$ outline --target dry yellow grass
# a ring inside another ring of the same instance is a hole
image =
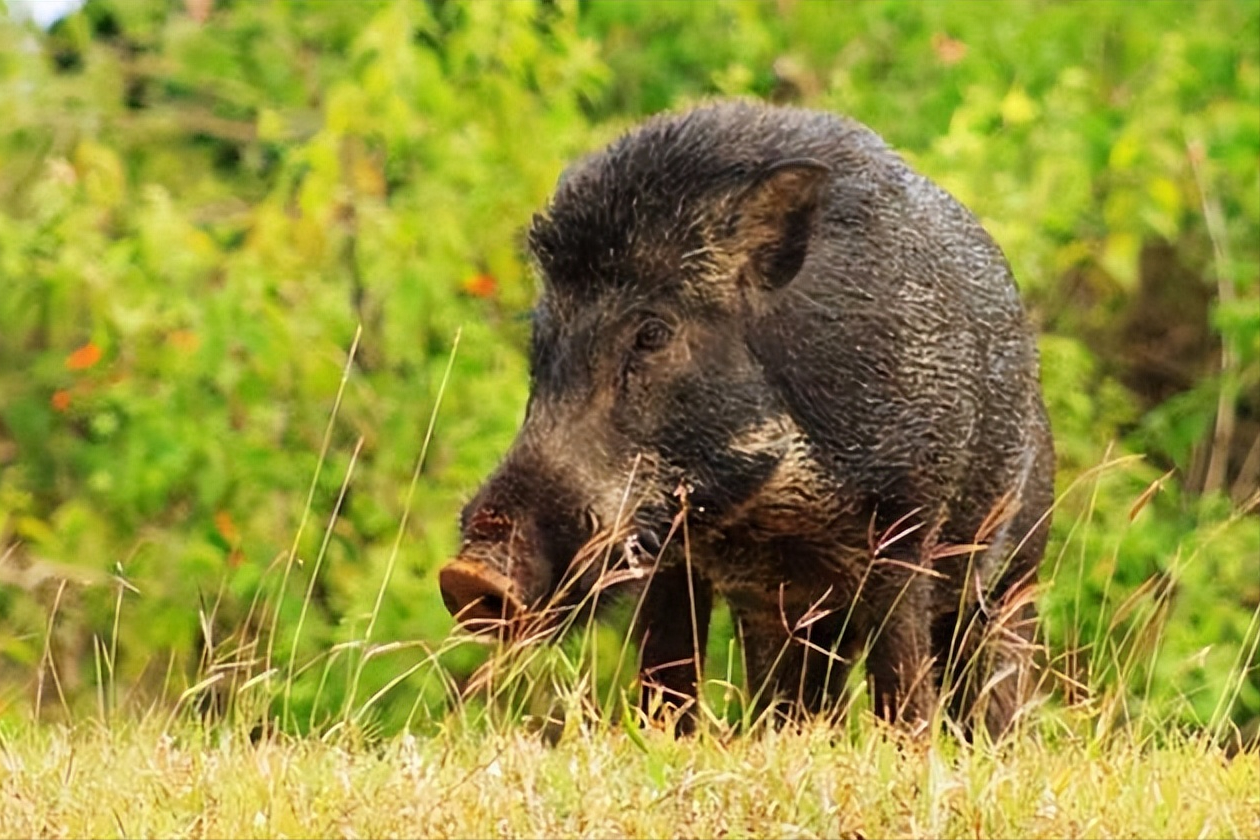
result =
[[[997,750],[961,747],[949,739],[902,741],[869,725],[854,735],[825,727],[675,741],[661,733],[598,728],[571,720],[566,734],[553,746],[519,728],[477,733],[452,728],[428,739],[407,735],[376,743],[344,736],[329,742],[313,738],[252,742],[242,734],[217,734],[183,723],[166,732],[156,723],[24,728],[0,738],[0,835],[11,837],[751,837],[1260,837],[1260,754],[1253,750],[1230,757],[1195,740],[1145,748],[1120,735],[1082,741],[1046,726]]]

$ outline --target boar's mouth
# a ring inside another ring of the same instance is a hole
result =
[[[498,628],[500,632],[516,619],[525,614],[525,606],[515,594],[512,581],[506,576],[480,563],[457,558],[439,572],[439,586],[445,606],[461,625],[475,632],[489,632]]]

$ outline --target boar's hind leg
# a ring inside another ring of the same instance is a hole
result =
[[[975,572],[969,572],[970,586],[963,599],[969,605],[960,622],[957,606],[936,618],[933,628],[934,646],[941,668],[941,690],[948,700],[950,717],[961,724],[968,739],[982,726],[994,741],[1007,731],[1013,718],[1027,701],[1032,689],[1034,641],[1037,614],[1033,589],[1048,536],[1048,510],[1052,502],[1052,489],[1047,481],[1029,490],[1008,531],[1010,540],[994,549],[1004,553],[1018,545],[1018,550],[1006,562],[994,585],[978,599]],[[1053,468],[1052,454],[1047,444],[1040,455],[1040,475],[1051,475]]]
[[[967,738],[973,739],[978,728],[983,726],[991,740],[996,740],[1007,730],[1015,714],[1028,695],[1030,671],[1029,664],[1036,614],[1034,605],[1025,601],[1026,589],[1010,592],[1007,598],[985,610],[976,609],[955,634],[956,613],[938,619],[939,634],[952,636],[954,649],[942,655],[949,663],[940,686],[947,697],[950,718],[960,723]]]
[[[876,591],[895,592],[895,599],[872,636],[866,668],[875,713],[890,723],[899,723],[909,729],[917,729],[931,720],[937,701],[937,695],[933,667],[930,613],[932,582],[927,576],[912,572],[890,574],[888,580],[878,581],[872,576]]]
[[[956,610],[940,615],[933,626],[934,648],[941,663],[940,688],[947,698],[951,718],[961,724],[968,738],[972,738],[976,729],[983,725],[991,739],[996,739],[1004,733],[1030,692],[1036,613],[1032,585],[1045,540],[1044,534],[1035,534],[980,604],[969,592],[971,604],[961,620]]]
[[[653,708],[680,710],[676,731],[686,734],[694,730],[698,680],[702,671],[713,599],[712,584],[693,570],[689,580],[687,566],[681,565],[657,568],[644,594],[635,629],[640,649],[641,709],[650,715]]]

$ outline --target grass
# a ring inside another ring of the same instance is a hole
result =
[[[0,835],[12,837],[555,837],[786,836],[813,837],[1260,837],[1260,752],[1225,753],[1192,738],[1151,748],[1119,735],[1100,740],[1075,738],[1049,722],[999,750],[961,746],[949,738],[906,740],[871,722],[850,734],[822,726],[729,737],[713,730],[677,742],[664,733],[595,728],[574,719],[554,745],[520,727],[487,732],[452,727],[429,739],[405,735],[377,742],[344,732],[331,740],[274,738],[253,743],[244,731],[217,731],[191,725],[166,727],[153,719],[105,725],[32,727],[0,737]]]

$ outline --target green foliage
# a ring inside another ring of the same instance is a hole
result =
[[[1260,533],[1254,511],[1260,472],[1260,110],[1260,4],[1007,3],[993,16],[962,3],[539,2],[217,3],[205,20],[160,0],[93,0],[47,35],[0,19],[0,581],[0,712],[54,668],[68,703],[102,701],[96,683],[133,687],[139,698],[173,697],[200,679],[281,669],[286,725],[322,724],[384,691],[371,710],[387,728],[442,710],[453,690],[485,656],[465,647],[433,649],[451,628],[432,574],[456,545],[455,512],[511,441],[526,398],[525,345],[534,286],[520,232],[568,162],[646,114],[715,94],[752,95],[834,109],[865,121],[974,210],[1004,248],[1042,332],[1043,376],[1058,445],[1061,495],[1042,599],[1051,664],[1070,677],[1201,725],[1226,711],[1239,723],[1260,714],[1255,618],[1260,601]],[[728,674],[729,626],[713,634],[714,674]],[[605,698],[624,677],[600,654]],[[1107,455],[1148,457],[1099,470]]]

